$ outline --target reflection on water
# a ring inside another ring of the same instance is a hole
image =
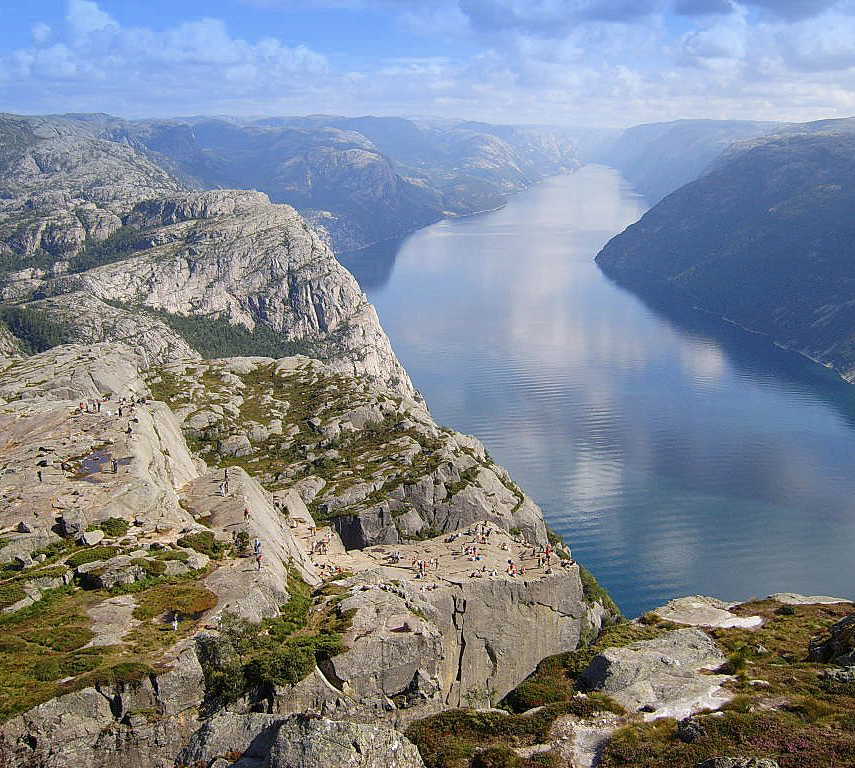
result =
[[[588,166],[572,176],[555,178],[515,198],[503,211],[435,225],[408,237],[394,254],[389,248],[374,271],[366,272],[368,253],[354,270],[377,308],[398,353],[438,420],[483,438],[491,452],[542,505],[552,525],[568,538],[576,554],[611,590],[627,613],[637,614],[674,595],[702,592],[735,599],[782,590],[850,594],[853,587],[851,557],[855,543],[855,388],[838,381],[829,372],[752,335],[701,314],[649,305],[605,279],[592,261],[600,246],[642,214],[642,203],[612,170]]]

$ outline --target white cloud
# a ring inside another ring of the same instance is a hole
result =
[[[77,36],[85,36],[98,31],[113,27],[117,29],[118,25],[110,15],[100,9],[97,3],[92,0],[69,0],[66,18],[73,34]]]
[[[508,122],[552,122],[600,127],[683,117],[721,117],[794,120],[847,115],[855,102],[855,0],[790,0],[777,14],[767,13],[772,0],[679,0],[686,14],[674,23],[677,0],[439,0],[429,4],[406,0],[314,0],[305,4],[287,0],[242,0],[287,13],[289,9],[315,7],[380,10],[393,16],[402,35],[421,35],[426,44],[413,57],[382,56],[355,65],[344,49],[317,50],[271,37],[250,40],[237,37],[221,18],[190,19],[166,28],[122,26],[93,0],[68,0],[65,25],[36,24],[32,29],[33,45],[0,55],[0,97],[7,109],[26,111],[108,111],[131,116],[201,113],[288,114],[319,112],[354,114],[432,114]],[[441,35],[444,41],[443,56],[430,56],[430,41]]]
[[[51,27],[44,23],[40,22],[33,25],[31,32],[33,41],[38,44],[45,43],[51,37],[52,31]]]

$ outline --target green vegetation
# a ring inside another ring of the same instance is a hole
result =
[[[102,530],[106,536],[113,538],[117,538],[125,535],[131,525],[125,519],[111,517],[92,525],[88,530]]]
[[[67,558],[65,562],[70,568],[75,568],[86,563],[93,562],[100,560],[107,560],[119,554],[121,550],[117,547],[109,546],[87,548],[76,552]]]
[[[148,247],[149,243],[145,236],[145,232],[129,227],[123,226],[104,240],[98,241],[89,239],[85,242],[83,250],[70,260],[69,271],[74,272],[82,272],[102,265],[117,262],[130,256],[136,251]]]
[[[301,354],[310,355],[314,353],[310,343],[289,341],[278,332],[259,323],[251,330],[240,324],[230,322],[227,318],[207,316],[187,316],[146,308],[146,312],[155,316],[163,321],[179,334],[197,351],[206,359],[212,359],[235,356],[257,356],[279,358]]]
[[[158,585],[140,595],[137,600],[137,605],[133,613],[134,618],[145,620],[176,613],[182,616],[197,617],[203,613],[215,607],[217,603],[216,595],[209,590],[195,583],[186,583]]]
[[[14,582],[0,584],[0,610],[12,605],[25,598],[26,594],[23,589],[20,583]]]
[[[213,559],[218,560],[222,558],[229,549],[229,545],[217,539],[212,531],[200,531],[200,532],[183,536],[177,540],[178,546],[189,548],[206,555]]]
[[[593,575],[583,565],[578,565],[580,578],[582,585],[584,598],[589,605],[597,602],[601,603],[606,610],[609,616],[614,620],[619,620],[622,616],[620,609],[606,590],[601,586]]]
[[[71,585],[44,593],[41,600],[12,614],[0,615],[0,722],[63,693],[98,683],[103,684],[140,680],[158,671],[159,659],[165,649],[196,631],[200,615],[216,605],[216,595],[189,578],[160,576],[115,591],[135,593],[137,605],[133,615],[141,623],[126,635],[121,645],[83,648],[94,636],[87,610],[111,595],[104,590],[80,590]],[[170,619],[177,611],[180,619],[178,632],[171,627]],[[39,575],[40,571],[29,574],[30,578]]]
[[[427,768],[474,768],[478,766],[513,766],[517,768],[532,768],[543,765],[552,765],[532,758],[525,760],[518,757],[510,749],[514,747],[523,747],[547,741],[552,724],[559,716],[570,714],[584,716],[603,711],[623,713],[623,709],[607,697],[600,696],[587,699],[576,699],[548,705],[530,715],[517,715],[469,710],[452,710],[413,723],[406,731],[406,736],[416,744]]]
[[[290,598],[278,618],[265,620],[260,628],[234,616],[224,615],[219,637],[203,641],[200,649],[205,677],[207,707],[211,709],[237,699],[248,691],[255,691],[260,698],[269,694],[275,686],[295,684],[308,675],[315,665],[344,650],[342,634],[349,626],[351,616],[339,613],[329,600],[316,606],[310,589],[293,570],[289,575]]]
[[[0,308],[0,319],[17,338],[21,340],[26,352],[31,354],[41,352],[58,345],[68,343],[74,340],[74,332],[70,325],[48,315],[42,311],[29,307],[5,306]]]

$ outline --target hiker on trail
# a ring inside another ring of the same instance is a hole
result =
[[[227,481],[228,479],[228,468],[224,468],[224,481]]]
[[[177,631],[178,629],[179,624],[178,613],[174,611],[173,616],[172,623],[173,631]]]
[[[43,478],[42,477],[42,470],[40,469],[38,470],[37,471],[37,477],[39,482],[42,482]]]
[[[112,472],[117,475],[118,469],[118,461],[114,458],[111,459],[111,464]]]
[[[257,571],[260,571],[261,569],[262,562],[263,556],[261,552],[257,552],[259,553],[256,553],[256,559]]]
[[[254,553],[257,555],[261,553],[262,545],[260,539],[256,537],[254,540]]]
[[[221,482],[219,485],[219,495],[223,497],[225,497],[227,487],[225,482]]]
[[[102,412],[101,411],[101,401],[99,400],[97,401],[96,402],[96,408],[98,413]]]
[[[129,423],[127,427],[126,432],[126,433],[129,438],[132,434],[132,427],[130,423]]]
[[[245,507],[244,512],[244,520],[245,522],[249,520],[250,512],[248,507]]]
[[[123,416],[123,410],[122,406],[119,406],[118,411],[118,416],[121,417]]]

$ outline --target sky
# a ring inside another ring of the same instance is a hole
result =
[[[639,123],[686,118],[747,119],[799,121],[855,115],[855,0],[422,0],[0,0],[0,111],[24,113],[103,112],[130,118],[199,115],[259,116],[313,114],[430,116],[613,129]]]

